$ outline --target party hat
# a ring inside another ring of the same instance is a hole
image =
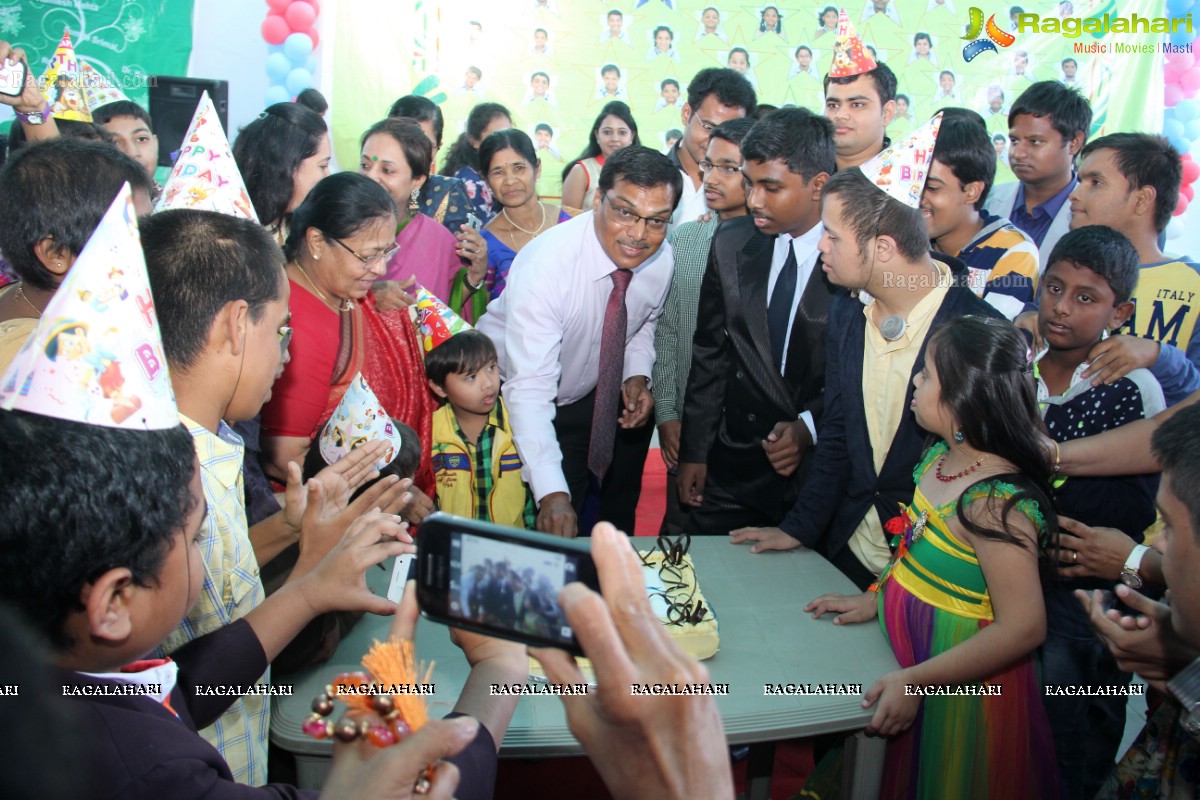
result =
[[[64,29],[64,33],[48,66],[39,81],[43,95],[51,107],[51,113],[55,119],[91,122],[92,118],[83,84],[81,64],[75,53],[68,29]]]
[[[105,105],[120,101],[129,101],[130,99],[121,89],[113,85],[98,71],[86,62],[82,62],[82,84],[89,111],[93,112]]]
[[[454,335],[463,331],[472,330],[472,327],[424,287],[418,286],[416,290],[417,325],[420,331],[425,352],[428,353]]]
[[[877,67],[877,63],[867,50],[843,7],[840,11],[832,62],[829,73],[830,78],[850,77],[869,72]]]
[[[319,440],[319,451],[327,464],[333,465],[357,446],[380,440],[389,443],[389,449],[377,464],[377,468],[381,469],[389,464],[399,452],[402,442],[401,437],[390,417],[360,372],[355,375],[333,414],[322,430]]]
[[[943,115],[940,111],[928,122],[905,139],[892,144],[860,167],[862,173],[879,188],[893,198],[913,208],[918,207],[933,156],[935,145]]]
[[[155,212],[173,208],[188,208],[219,212],[247,219],[257,223],[258,219],[250,200],[244,183],[233,157],[229,143],[208,93],[204,91],[197,107],[177,159],[155,208]]]
[[[180,425],[141,246],[129,183],[118,194],[43,313],[36,328],[0,380],[0,407],[90,424],[129,429],[164,430]]]

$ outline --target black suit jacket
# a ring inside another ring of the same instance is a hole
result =
[[[897,514],[899,503],[911,504],[915,486],[912,474],[924,449],[927,434],[918,424],[910,407],[913,390],[911,379],[904,397],[894,399],[903,403],[904,413],[881,470],[877,474],[867,425],[862,387],[866,321],[861,302],[843,291],[834,298],[829,311],[825,390],[826,409],[809,475],[797,500],[780,527],[803,544],[833,560],[847,545],[854,531],[873,504],[884,522]],[[970,315],[1004,318],[993,307],[975,296],[964,284],[965,266],[959,260],[937,253],[937,259],[949,264],[955,279],[931,324],[930,333],[954,318]],[[912,373],[915,377],[924,367],[927,338],[921,345]]]
[[[683,410],[679,461],[708,464],[708,477],[747,505],[780,520],[795,498],[812,451],[807,452],[799,469],[788,479],[775,473],[760,444],[779,421],[795,421],[803,410],[812,411],[815,421],[821,418],[825,377],[825,335],[828,310],[834,290],[817,260],[800,299],[789,344],[786,373],[782,377],[773,363],[767,317],[767,290],[776,237],[760,234],[749,215],[722,222],[714,237],[701,290],[691,366]]]

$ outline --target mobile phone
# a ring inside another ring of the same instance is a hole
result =
[[[24,92],[28,68],[27,64],[22,61],[16,61],[5,59],[0,62],[0,94],[12,97],[18,97]]]
[[[558,593],[567,583],[578,581],[599,592],[599,581],[588,543],[521,530],[438,512],[424,519],[417,540],[417,578],[418,600],[423,616],[437,622],[535,646],[560,648],[579,655],[583,653],[557,602]]]

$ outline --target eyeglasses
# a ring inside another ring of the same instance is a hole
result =
[[[378,253],[372,256],[364,256],[358,253],[336,237],[329,236],[325,237],[332,240],[367,266],[381,261],[386,262],[400,249],[398,244],[394,244],[385,250]]]
[[[279,342],[281,357],[286,355],[293,333],[293,328],[287,325],[278,327],[277,332]]]
[[[698,115],[693,114],[689,122],[693,121],[697,122],[705,133],[711,133],[717,125],[708,123],[700,119]]]
[[[615,205],[611,197],[605,194],[603,199],[607,201],[615,216],[614,220],[619,227],[628,228],[635,226],[639,221],[644,222],[648,232],[659,234],[665,232],[670,220],[655,217],[649,218],[640,216],[627,209]]]
[[[703,160],[698,163],[698,167],[703,174],[707,174],[714,169],[721,175],[728,177],[740,173],[741,170],[739,166],[723,165],[716,165],[709,161]]]

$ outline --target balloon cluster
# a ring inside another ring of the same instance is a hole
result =
[[[1185,214],[1194,196],[1193,182],[1200,176],[1200,164],[1193,160],[1193,156],[1200,157],[1200,99],[1196,98],[1200,90],[1200,60],[1195,52],[1172,52],[1165,55],[1164,76],[1164,102],[1165,110],[1163,134],[1182,157],[1183,179],[1174,218]],[[1167,16],[1180,17],[1193,13],[1200,14],[1200,0],[1167,0]],[[1180,30],[1170,35],[1170,43],[1178,47],[1190,46],[1190,51],[1200,50],[1200,36],[1188,32],[1180,26]],[[1168,229],[1168,238],[1176,238],[1183,233],[1182,222],[1172,222]]]
[[[265,97],[265,104],[270,105],[291,100],[302,91],[312,86],[316,60],[312,55],[319,42],[316,22],[319,11],[318,0],[267,0],[269,11],[261,27],[261,34],[269,46],[265,67],[270,82]]]

